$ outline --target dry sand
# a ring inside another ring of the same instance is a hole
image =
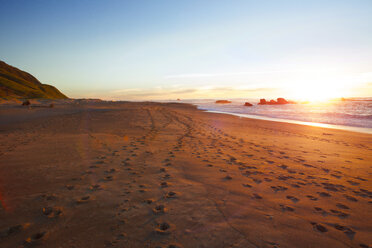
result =
[[[372,135],[344,131],[242,118],[219,114],[205,113],[190,105],[150,103],[103,103],[58,104],[53,108],[38,108],[30,109],[7,105],[0,108],[0,247],[209,247],[372,247],[372,186],[371,181]]]

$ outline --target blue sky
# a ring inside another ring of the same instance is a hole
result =
[[[8,1],[0,0],[0,59],[35,75],[40,81],[54,85],[71,97],[96,97],[108,99],[151,99],[241,97],[270,97],[281,96],[294,98],[308,97],[304,92],[314,92],[335,89],[334,96],[372,96],[372,1],[351,0],[347,1],[238,1],[199,0],[195,1],[158,1],[150,0],[120,1],[52,1]]]

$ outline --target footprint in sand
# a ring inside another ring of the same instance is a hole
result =
[[[105,176],[103,180],[106,181],[112,181],[113,180],[113,176],[106,176],[106,178]]]
[[[334,174],[331,174],[331,176],[336,178],[339,179],[342,177],[342,176]]]
[[[284,205],[281,204],[279,205],[282,211],[284,212],[289,211],[290,212],[294,212],[294,209],[291,207]]]
[[[164,205],[158,205],[153,208],[153,213],[156,214],[162,214],[166,212],[167,210]]]
[[[63,212],[63,208],[62,207],[58,207],[56,206],[54,207],[45,207],[42,209],[42,213],[49,218],[55,218],[61,216]]]
[[[356,186],[360,184],[360,183],[354,181],[348,180],[347,182],[351,185]]]
[[[47,238],[47,232],[45,231],[42,231],[38,232],[34,234],[30,237],[25,240],[25,243],[24,241],[25,246],[30,246],[35,245],[41,242]]]
[[[118,220],[119,223],[121,224],[125,224],[127,221],[127,219],[123,217],[119,217]]]
[[[45,200],[50,201],[58,200],[56,199],[59,197],[55,194],[44,194],[40,196]]]
[[[72,190],[76,187],[73,185],[65,185],[65,186],[68,190]]]
[[[357,202],[358,200],[354,197],[348,195],[344,195],[346,199],[353,202]]]
[[[305,164],[301,164],[305,167],[312,168],[317,168],[314,166],[309,164],[303,163]]]
[[[313,201],[317,201],[319,199],[311,195],[307,195],[306,197]]]
[[[26,223],[28,224],[19,225],[15,225],[8,228],[0,232],[0,238],[4,238],[20,232],[28,227],[30,224]]]
[[[144,188],[140,189],[139,188],[138,192],[143,193],[147,192],[148,190]]]
[[[254,199],[263,199],[263,197],[258,194],[254,193],[252,197]]]
[[[359,246],[362,248],[370,248],[372,247],[365,244],[361,243]]]
[[[161,182],[160,185],[162,188],[169,187],[171,184],[167,182]]]
[[[280,175],[282,176],[278,176],[277,179],[280,180],[285,181],[289,179],[293,179],[295,177],[290,176],[286,176]]]
[[[294,183],[290,185],[293,187],[296,188],[301,188],[301,186],[297,184]]]
[[[286,195],[286,198],[291,200],[292,202],[296,203],[300,200],[299,199],[293,196],[288,195],[287,197]]]
[[[179,244],[171,244],[166,247],[168,248],[181,248],[183,247]]]
[[[223,178],[226,180],[231,180],[233,178],[229,175],[227,175]]]
[[[176,198],[179,194],[173,191],[169,191],[171,192],[166,193],[165,198]]]
[[[116,169],[112,168],[110,169],[105,171],[105,173],[115,173],[116,171]]]
[[[271,186],[271,188],[272,188],[274,192],[283,191],[285,191],[289,188],[282,186]]]
[[[92,184],[89,188],[89,190],[94,191],[100,190],[103,189],[101,185],[97,184]]]
[[[313,229],[316,231],[321,232],[321,233],[328,232],[328,229],[325,227],[323,225],[312,222],[311,224],[313,225]]]
[[[125,161],[122,161],[122,166],[131,166],[131,164]]]
[[[104,164],[106,162],[102,161],[99,161],[95,162],[95,164]]]
[[[76,200],[76,203],[79,204],[80,204],[88,202],[91,198],[88,194],[87,196],[84,196],[79,199]]]
[[[356,179],[362,181],[369,181],[366,179],[362,178],[358,176],[359,177],[353,177]]]
[[[338,210],[335,210],[331,209],[330,212],[331,212],[338,217],[342,219],[346,218],[350,215],[349,214],[342,212]]]
[[[150,204],[154,202],[154,200],[152,199],[147,199],[143,201],[146,202],[144,203]]]
[[[263,181],[260,179],[254,178],[253,181],[257,184],[259,184]]]
[[[288,166],[283,164],[284,165],[277,166],[280,168],[284,169],[284,170],[288,168]]]
[[[333,224],[334,228],[340,231],[342,231],[351,239],[353,239],[356,233],[356,232],[351,229],[348,227],[337,224]]]
[[[165,174],[163,177],[163,179],[168,179],[172,176],[169,174]]]
[[[331,197],[331,194],[330,194],[326,192],[316,192],[320,195],[318,196],[325,197]]]
[[[156,227],[155,231],[157,234],[165,235],[169,235],[171,230],[171,226],[167,222],[163,222],[163,223],[158,224],[157,229]]]
[[[337,203],[336,206],[341,209],[349,209],[349,207],[343,204],[339,203]]]
[[[82,173],[84,175],[88,175],[93,174],[93,171],[89,170],[87,170]]]
[[[323,209],[319,207],[314,207],[314,208],[317,212],[318,213],[322,214],[324,216],[328,215],[329,213]]]

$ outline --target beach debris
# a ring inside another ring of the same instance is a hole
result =
[[[22,104],[22,106],[30,106],[31,104],[29,100],[25,100]]]

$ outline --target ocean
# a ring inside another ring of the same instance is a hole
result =
[[[336,100],[325,103],[303,103],[280,105],[257,105],[259,99],[223,99],[232,101],[227,104],[215,104],[216,99],[204,99],[184,100],[180,102],[195,104],[200,109],[212,112],[230,114],[244,117],[286,122],[309,125],[349,130],[368,133],[372,133],[372,97],[370,98],[354,98],[344,101]],[[244,106],[244,102],[249,102],[254,105],[250,107]]]

